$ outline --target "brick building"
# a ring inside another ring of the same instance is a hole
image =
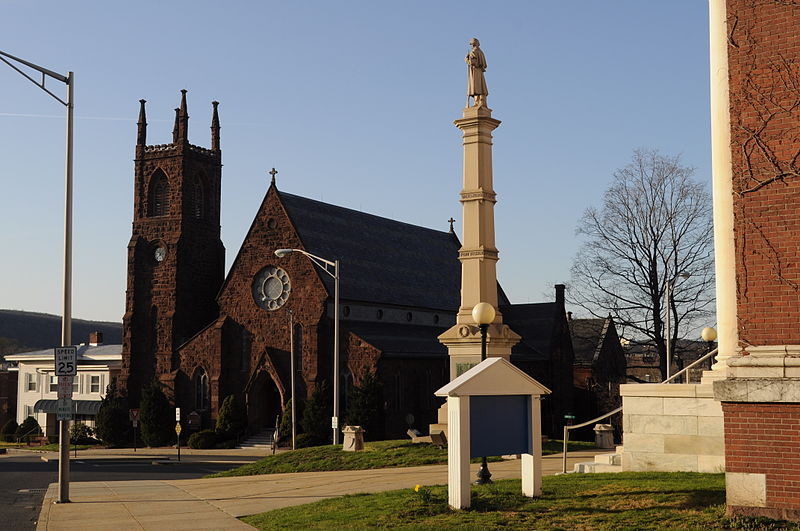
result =
[[[718,285],[719,316],[735,326],[720,336],[721,352],[727,355],[727,379],[714,382],[714,397],[723,403],[727,500],[729,513],[800,520],[800,341],[800,178],[800,3],[775,0],[728,0],[712,2],[712,31],[717,24],[717,49],[712,38],[712,85],[716,82],[720,89],[711,93],[719,100],[720,114],[718,137],[727,159],[720,157],[715,176],[715,248],[731,250],[728,256],[717,251]],[[720,264],[734,275],[721,283]]]
[[[454,324],[459,301],[461,266],[457,256],[460,244],[454,232],[431,230],[319,202],[279,191],[273,180],[226,277],[224,273],[224,248],[220,239],[221,148],[217,102],[213,104],[210,150],[188,143],[188,109],[184,90],[176,116],[171,145],[147,145],[145,102],[141,102],[136,151],[133,231],[128,247],[128,276],[120,385],[135,405],[142,385],[157,378],[184,413],[199,411],[207,427],[226,396],[233,395],[247,407],[251,429],[273,426],[290,396],[290,340],[294,345],[299,396],[306,397],[323,381],[331,385],[333,338],[333,280],[299,252],[278,259],[273,252],[280,248],[301,249],[340,263],[340,383],[342,416],[346,418],[347,390],[372,371],[383,384],[386,436],[402,436],[409,426],[420,428],[434,422],[441,402],[432,392],[448,381],[448,353],[437,337]],[[561,286],[557,291],[557,302],[540,309],[548,314],[514,352],[512,360],[554,391],[548,422],[559,430],[562,409],[571,407],[571,349]],[[500,308],[509,324],[524,336],[535,305],[511,305],[498,285]]]

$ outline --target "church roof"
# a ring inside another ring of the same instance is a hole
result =
[[[461,267],[458,257],[460,243],[454,233],[417,226],[285,193],[279,192],[281,200],[303,243],[304,250],[332,261],[338,259],[340,263],[340,299],[426,308],[456,312],[460,304],[460,285]],[[329,275],[320,274],[329,293],[333,293],[333,280]],[[506,298],[499,289],[501,300]]]
[[[545,303],[515,304],[500,307],[503,317],[503,321],[513,330],[522,337],[521,341],[512,348],[512,355],[545,360],[550,358],[553,340],[553,332],[557,315],[558,305],[555,301]]]
[[[447,327],[433,327],[429,326],[389,323],[361,322],[347,322],[347,329],[381,351],[383,357],[439,357],[446,358],[448,349],[438,341],[437,336],[446,331]]]
[[[572,338],[575,360],[575,364],[590,366],[596,361],[599,356],[608,328],[610,321],[608,318],[590,318],[588,319],[573,319],[569,320],[569,325]]]

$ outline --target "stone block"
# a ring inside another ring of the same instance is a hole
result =
[[[689,415],[711,417],[722,417],[722,411],[720,402],[709,398],[672,398],[668,399],[664,399],[663,412],[664,415],[674,415],[687,416]]]
[[[664,453],[664,434],[650,434],[624,433],[624,454],[641,452],[661,454]]]
[[[697,458],[698,467],[697,472],[706,473],[719,473],[725,471],[725,459],[724,455],[698,455]]]
[[[697,434],[701,436],[714,437],[722,438],[724,435],[724,422],[723,417],[697,417]]]
[[[649,453],[632,453],[628,458],[623,460],[623,463],[628,462],[628,467],[624,466],[625,471],[697,471],[697,455]]]
[[[707,437],[692,435],[664,435],[664,454],[691,454],[696,455],[724,455],[724,443],[722,437]]]
[[[663,398],[651,397],[623,396],[623,415],[636,414],[659,415],[663,413]]]
[[[726,501],[729,506],[762,507],[766,506],[766,474],[742,473],[727,472],[726,475]]]
[[[665,434],[698,435],[698,417],[694,416],[665,416],[643,415],[626,415],[629,421],[625,433],[652,434]]]

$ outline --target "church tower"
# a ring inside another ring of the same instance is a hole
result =
[[[123,323],[123,358],[119,387],[128,393],[132,404],[138,403],[141,387],[156,378],[173,392],[175,375],[178,369],[177,348],[217,317],[218,311],[215,299],[224,277],[224,248],[220,238],[221,163],[220,128],[216,101],[212,102],[211,149],[189,144],[186,90],[182,90],[180,107],[176,109],[172,143],[148,146],[145,100],[141,100],[135,153],[134,210],[131,238],[128,245],[128,269],[125,313]]]

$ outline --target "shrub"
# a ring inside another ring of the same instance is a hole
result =
[[[21,437],[25,436],[28,441],[33,437],[41,435],[41,428],[39,424],[35,418],[29,415],[18,427],[15,433],[15,437]]]
[[[82,423],[75,423],[70,426],[70,444],[93,444],[97,441],[93,437],[93,432],[92,428]]]
[[[2,439],[10,442],[14,440],[14,435],[18,427],[16,420],[12,418],[5,423],[0,431],[0,435],[2,435]]]
[[[173,411],[167,398],[161,389],[160,383],[155,380],[142,389],[142,396],[140,404],[140,416],[141,436],[145,445],[152,447],[168,445],[175,440],[175,424]]]
[[[352,387],[348,395],[347,424],[361,426],[365,431],[365,439],[370,440],[379,440],[383,438],[384,432],[384,421],[382,403],[382,386],[373,373],[370,372],[362,378],[361,385]]]
[[[107,387],[105,397],[103,398],[95,420],[95,426],[94,435],[104,443],[109,446],[120,446],[130,441],[129,436],[132,426],[129,420],[127,401],[118,391],[116,385],[116,379],[113,379]]]
[[[219,411],[216,423],[216,433],[222,437],[234,438],[240,435],[246,428],[247,424],[246,413],[235,398],[234,395],[228,395],[224,400]]]
[[[303,433],[296,436],[296,448],[304,448],[326,444],[326,442],[320,442],[308,433]]]
[[[195,433],[190,436],[188,440],[188,446],[193,449],[208,449],[216,447],[218,440],[217,434],[215,430],[207,429]]]
[[[292,403],[292,399],[289,399],[284,407],[279,426],[278,433],[278,442],[282,445],[291,444],[292,424],[291,411]]]
[[[322,381],[314,390],[304,406],[301,424],[305,435],[310,439],[311,443],[309,446],[321,445],[326,443],[331,432],[330,429],[331,407],[326,382]]]

